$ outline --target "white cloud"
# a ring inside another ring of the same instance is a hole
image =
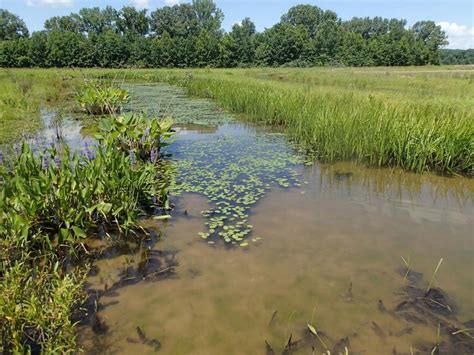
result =
[[[437,24],[445,31],[448,37],[449,45],[445,48],[458,49],[465,49],[474,48],[474,26],[470,27],[464,25],[460,25],[454,22],[453,23],[447,22],[438,22]]]
[[[171,6],[176,5],[180,3],[180,0],[165,0],[165,4],[169,6]]]
[[[150,7],[150,5],[149,0],[131,0],[130,3],[135,7],[141,9],[149,9]]]
[[[30,6],[51,6],[55,7],[60,6],[64,6],[68,7],[74,5],[74,0],[27,0],[27,5]]]
[[[233,25],[242,26],[242,21],[235,21],[233,24]]]

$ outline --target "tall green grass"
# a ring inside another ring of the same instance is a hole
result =
[[[344,160],[349,159],[367,163],[372,166],[395,166],[418,172],[431,171],[448,173],[471,174],[474,166],[474,117],[472,108],[453,105],[451,101],[444,102],[430,99],[425,102],[415,99],[410,99],[388,100],[378,92],[369,95],[365,91],[330,88],[292,82],[282,82],[254,79],[244,72],[233,70],[225,74],[220,71],[216,74],[197,71],[189,75],[182,71],[156,72],[151,80],[163,80],[186,87],[192,95],[214,98],[225,109],[241,114],[250,121],[262,124],[284,126],[293,140],[315,154],[317,158],[325,161]]]
[[[40,110],[41,106],[50,106],[63,109],[70,105],[74,86],[78,84],[68,76],[61,73],[48,70],[12,70],[0,69],[0,143],[8,143],[16,141],[26,134],[32,134],[42,126],[42,122],[40,118]]]

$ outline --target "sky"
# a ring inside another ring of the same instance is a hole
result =
[[[223,10],[225,17],[223,24],[224,30],[230,30],[233,24],[238,22],[246,17],[250,17],[259,31],[269,27],[278,22],[281,16],[292,6],[302,3],[316,5],[326,10],[334,10],[344,21],[353,17],[379,16],[391,18],[405,18],[410,26],[420,20],[433,20],[446,31],[450,43],[446,48],[457,48],[461,49],[474,48],[474,0],[335,0],[331,1],[301,0],[215,0],[219,8]],[[159,7],[191,1],[181,0],[0,0],[0,7],[8,10],[20,16],[26,23],[30,31],[41,30],[46,19],[56,15],[66,15],[72,12],[76,12],[83,7],[103,7],[110,5],[117,9],[125,5],[132,5],[138,8],[146,8],[152,11]]]

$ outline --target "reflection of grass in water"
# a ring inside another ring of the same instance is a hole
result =
[[[212,243],[217,239],[223,239],[226,243],[237,244],[243,247],[248,246],[249,236],[253,228],[248,219],[251,207],[259,201],[274,184],[286,188],[300,185],[297,178],[298,174],[294,169],[295,164],[302,163],[304,159],[294,154],[285,143],[281,136],[268,134],[260,136],[223,136],[213,137],[209,140],[178,142],[173,153],[177,159],[178,175],[177,183],[174,189],[175,194],[186,192],[204,194],[213,205],[209,210],[201,212],[208,219],[206,232],[201,232],[200,236]],[[251,241],[256,242],[261,238],[255,236]]]
[[[216,125],[232,121],[232,117],[224,113],[214,104],[208,100],[189,97],[183,89],[167,85],[159,84],[128,84],[123,86],[131,93],[131,100],[125,107],[125,111],[133,110],[134,111],[145,111],[153,115],[160,116],[171,115],[176,123],[183,124]]]

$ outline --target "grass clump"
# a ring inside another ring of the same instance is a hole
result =
[[[117,143],[117,136],[107,131],[102,131],[97,148],[88,147],[84,153],[72,152],[64,145],[53,147],[43,152],[35,152],[24,143],[21,152],[0,165],[0,254],[1,258],[0,271],[0,353],[47,352],[72,352],[76,350],[74,326],[71,320],[72,308],[81,303],[85,269],[80,257],[87,251],[84,241],[101,231],[106,233],[114,228],[123,236],[130,234],[135,235],[142,230],[138,222],[139,216],[152,208],[163,208],[167,203],[167,193],[171,177],[169,167],[161,160],[142,159],[138,147],[124,152]],[[166,140],[161,131],[153,134],[153,139]],[[140,117],[139,121],[152,121]]]
[[[173,134],[172,129],[173,119],[166,117],[160,120],[151,120],[143,115],[126,114],[118,117],[112,120],[108,119],[101,120],[99,124],[99,130],[104,133],[95,136],[101,139],[105,138],[103,134],[113,136],[115,144],[122,150],[128,153],[133,152],[139,155],[142,160],[149,160],[156,163],[159,159],[159,151],[164,147],[168,145],[169,140]]]
[[[70,316],[71,309],[79,305],[83,299],[82,286],[85,280],[85,273],[70,273],[65,276],[61,275],[60,267],[55,268],[55,264],[48,261],[42,266],[37,266],[33,269],[24,261],[5,268],[0,285],[0,316],[2,321],[1,334],[2,342],[0,346],[2,353],[24,353],[28,351],[48,353],[73,353],[76,348],[74,325],[71,321]]]
[[[128,91],[104,81],[96,80],[92,80],[85,83],[85,85],[76,96],[76,100],[82,111],[90,115],[94,115],[115,114],[120,112],[122,106],[129,101],[129,95]]]

